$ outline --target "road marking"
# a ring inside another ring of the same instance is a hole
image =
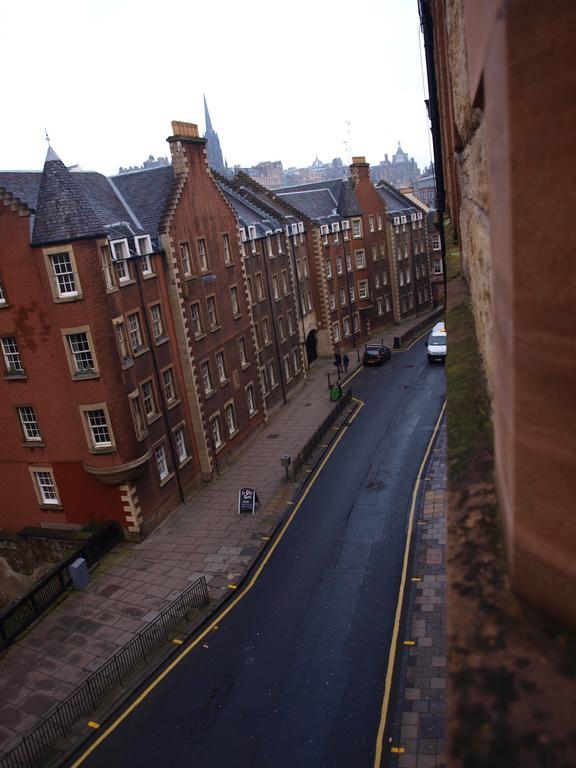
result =
[[[209,632],[231,612],[245,595],[252,589],[300,508],[327,462],[346,433],[347,425],[344,425],[312,476],[303,493],[284,523],[250,579],[233,599],[217,613],[212,622],[189,644],[176,657],[108,727],[78,758],[70,768],[78,768],[117,727],[126,719],[190,652],[200,644]],[[227,588],[237,590],[237,585],[229,584]],[[357,400],[360,404],[359,410],[365,404]]]
[[[391,752],[394,753],[398,753],[400,754],[405,752],[405,749],[402,747],[391,747]]]
[[[172,643],[176,645],[180,645],[183,644],[183,640],[179,639],[174,639],[173,638]]]
[[[413,582],[421,582],[422,580],[422,578],[420,577],[412,577],[411,580]]]
[[[94,721],[89,721],[87,724],[89,728],[98,729],[100,726],[100,724]]]
[[[382,759],[382,745],[387,718],[394,667],[403,603],[414,518],[415,511],[420,485],[425,467],[427,462],[445,410],[445,400],[438,417],[434,431],[430,439],[423,459],[420,466],[412,494],[402,572],[393,631],[390,647],[379,726],[376,740],[374,764],[374,768],[380,768]]]
[[[357,403],[359,407],[358,407],[350,418],[349,420],[349,424],[351,424],[355,419],[358,415],[360,411],[365,404],[365,402],[360,400],[360,399],[353,397],[351,398]]]
[[[405,640],[403,643],[404,645],[411,646],[415,645],[415,641],[411,640]]]

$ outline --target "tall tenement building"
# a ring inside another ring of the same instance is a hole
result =
[[[243,172],[226,178],[209,167],[210,145],[194,124],[174,122],[169,142],[172,164],[133,170],[111,177],[67,167],[50,147],[42,172],[0,172],[0,340],[4,364],[1,400],[0,486],[10,489],[9,502],[0,509],[0,528],[16,532],[25,526],[65,527],[116,519],[130,536],[145,535],[199,483],[208,479],[302,382],[315,358],[362,345],[376,328],[416,315],[431,305],[430,258],[422,210],[397,192],[373,187],[364,157],[354,158],[348,177],[270,191]]]

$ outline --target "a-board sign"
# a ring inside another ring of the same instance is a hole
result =
[[[245,513],[254,514],[256,505],[260,503],[255,489],[246,487],[239,490],[238,501],[238,514]]]

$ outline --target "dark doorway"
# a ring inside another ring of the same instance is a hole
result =
[[[310,365],[317,357],[317,344],[316,331],[312,329],[308,334],[306,341],[306,346],[308,365]]]

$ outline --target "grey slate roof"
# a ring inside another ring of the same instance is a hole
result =
[[[105,228],[82,189],[73,176],[50,147],[41,176],[36,204],[36,212],[31,240],[33,245],[67,242],[79,239],[95,238],[105,234]]]
[[[223,178],[215,174],[215,177],[219,186],[235,212],[240,225],[244,227],[255,226],[259,236],[263,236],[268,232],[273,232],[277,229],[281,228],[281,222],[277,219],[271,216],[252,202],[243,197],[239,192],[229,186]]]
[[[111,180],[139,221],[144,231],[154,238],[158,236],[160,223],[172,191],[174,180],[174,175],[172,165],[140,170],[113,176]]]
[[[0,171],[0,188],[6,190],[35,213],[32,244],[37,245],[92,237],[107,236],[112,239],[130,237],[140,233],[150,234],[153,240],[157,239],[161,219],[172,190],[174,177],[171,166],[141,170],[109,178],[97,172],[75,170],[69,171],[50,147],[43,171]]]
[[[421,212],[421,208],[411,201],[395,188],[391,185],[385,182],[379,182],[375,187],[386,205],[387,213],[410,212]]]
[[[33,211],[36,207],[41,171],[0,171],[0,188],[4,189],[12,194],[18,200],[23,203]]]
[[[343,179],[334,179],[282,188],[273,190],[281,199],[285,199],[304,213],[310,217],[316,219],[332,217],[336,215],[340,217],[349,217],[363,214],[360,205],[349,180]]]

